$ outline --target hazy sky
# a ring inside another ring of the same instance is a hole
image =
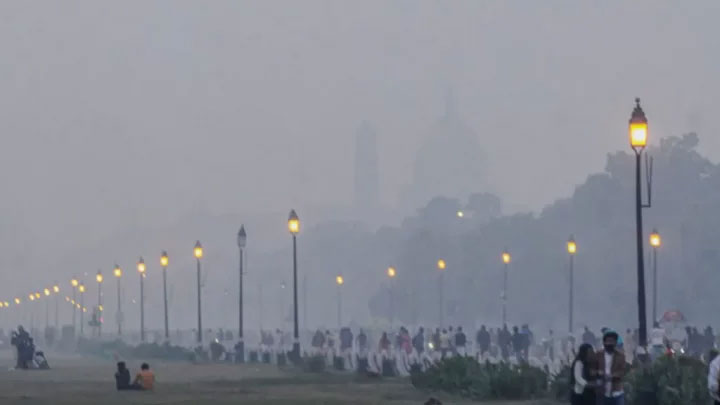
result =
[[[377,128],[383,202],[392,206],[411,179],[412,161],[430,126],[443,114],[446,89],[453,87],[463,119],[476,131],[488,159],[490,186],[513,206],[536,209],[568,193],[589,173],[603,170],[606,152],[627,148],[626,127],[634,96],[642,96],[654,139],[691,130],[700,132],[702,150],[716,161],[720,156],[720,145],[717,96],[720,92],[720,2],[710,0],[681,3],[674,1],[296,1],[4,1],[0,2],[0,169],[4,238],[16,232],[39,249],[107,236],[126,224],[168,223],[190,210],[201,208],[217,214],[288,209],[292,206],[347,204],[352,200],[353,134],[364,119]]]

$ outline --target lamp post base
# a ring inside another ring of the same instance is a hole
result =
[[[243,339],[241,338],[238,343],[237,345],[236,356],[236,363],[241,363],[239,364],[245,363],[245,347]]]
[[[293,344],[293,348],[289,355],[290,360],[295,364],[299,364],[301,360],[300,349],[300,345],[298,341]]]

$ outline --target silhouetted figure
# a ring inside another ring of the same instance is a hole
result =
[[[489,351],[491,339],[490,335],[485,326],[486,325],[481,325],[481,327],[478,331],[476,335],[476,343],[481,355],[483,355]]]
[[[522,357],[522,353],[524,348],[524,338],[519,331],[519,328],[516,326],[513,327],[512,342],[512,347],[515,355],[518,361],[520,361]]]
[[[389,338],[388,337],[386,332],[383,332],[383,333],[379,342],[379,350],[382,351],[390,351],[390,349],[391,343]]]
[[[115,374],[116,388],[118,390],[124,390],[139,389],[139,386],[132,386],[129,379],[131,379],[129,370],[126,367],[126,363],[121,361],[117,363],[117,370]]]
[[[500,347],[503,359],[507,361],[509,357],[510,353],[510,348],[512,341],[512,336],[506,324],[505,324],[502,330],[498,334],[498,343]]]
[[[27,332],[22,326],[19,326],[17,332],[12,332],[11,344],[16,347],[17,355],[16,369],[27,369],[33,360],[35,348],[33,340]]]
[[[586,326],[585,326],[583,335],[582,336],[582,343],[589,344],[594,347],[595,347],[597,342],[596,337],[593,332],[589,330],[590,329]]]
[[[358,348],[360,351],[364,351],[368,349],[367,340],[367,336],[363,330],[361,329],[357,337]]]
[[[465,350],[467,339],[467,338],[461,327],[458,327],[458,328],[455,334],[454,341],[456,351],[462,355],[466,354]]]
[[[311,346],[317,350],[321,350],[325,342],[325,338],[324,335],[321,330],[318,329],[313,336],[311,343]]]
[[[421,326],[418,331],[412,340],[412,344],[418,354],[422,354],[424,351],[424,330]]]
[[[343,351],[348,350],[352,348],[353,336],[352,331],[347,327],[343,327],[340,332],[340,350]]]

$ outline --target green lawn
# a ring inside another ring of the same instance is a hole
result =
[[[157,386],[155,392],[117,392],[114,388],[113,374],[115,366],[113,361],[73,356],[49,355],[53,369],[48,371],[9,371],[8,367],[13,363],[8,352],[0,354],[0,405],[24,405],[35,404],[70,405],[161,404],[166,405],[245,404],[422,404],[431,394],[421,392],[412,387],[407,379],[374,379],[346,374],[307,374],[266,365],[247,365],[241,366],[217,364],[207,365],[194,365],[186,363],[150,363],[157,376]],[[441,394],[432,394],[446,404],[460,404],[468,402]],[[127,361],[132,371],[137,370],[139,362]],[[524,402],[523,405],[540,405],[548,402]]]

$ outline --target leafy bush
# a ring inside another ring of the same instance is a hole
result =
[[[548,375],[541,369],[527,365],[513,366],[504,363],[495,365],[488,363],[482,364],[469,357],[452,357],[444,360],[433,365],[425,371],[414,370],[411,375],[411,380],[414,386],[421,389],[438,390],[456,394],[477,400],[496,399],[525,399],[543,396],[547,393]]]
[[[193,359],[193,353],[189,350],[179,346],[174,346],[167,343],[160,345],[156,343],[145,343],[135,346],[128,345],[122,341],[118,340],[110,342],[102,342],[84,339],[80,339],[78,343],[78,351],[83,353],[104,356],[118,355],[123,358],[150,359],[158,359],[188,361]]]
[[[302,366],[303,371],[315,373],[321,373],[325,372],[326,368],[326,364],[325,357],[321,355],[314,355],[308,356],[303,357]]]
[[[570,365],[564,365],[558,373],[553,375],[550,384],[550,391],[554,398],[558,400],[562,400],[567,401],[570,395],[571,389],[570,385],[571,367]]]
[[[647,366],[638,365],[630,370],[625,380],[626,404],[631,405],[703,405],[709,403],[710,399],[707,390],[707,366],[699,360],[689,357],[671,357],[663,356]],[[569,383],[570,367],[566,366],[553,379],[551,386],[551,392],[559,399],[566,399],[570,390]]]
[[[699,360],[688,357],[663,357],[649,365],[636,367],[629,374],[626,380],[626,393],[629,405],[674,405],[681,404],[686,405],[707,404],[710,400],[707,390],[707,366]]]

